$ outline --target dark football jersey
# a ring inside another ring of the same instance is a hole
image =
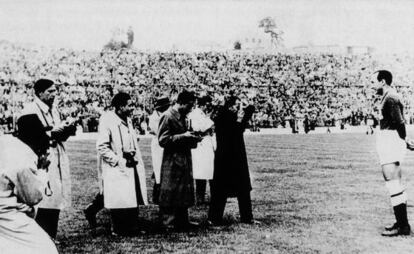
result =
[[[381,108],[382,118],[380,121],[380,129],[387,130],[385,129],[393,130],[397,129],[397,128],[400,124],[404,124],[405,121],[403,115],[403,104],[402,104],[399,96],[394,92],[390,92],[386,94],[385,94],[383,99]]]

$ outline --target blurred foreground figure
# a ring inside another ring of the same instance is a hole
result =
[[[97,149],[101,161],[97,164],[101,167],[104,207],[110,209],[113,229],[113,233],[117,235],[133,235],[140,231],[138,223],[139,207],[140,204],[148,204],[147,197],[145,169],[138,143],[138,139],[130,118],[133,109],[131,97],[127,93],[120,92],[113,97],[112,101],[113,111],[109,111],[103,114],[99,121],[99,132],[97,142]]]
[[[376,146],[386,187],[389,192],[396,221],[394,225],[386,227],[382,235],[387,236],[409,235],[411,231],[407,216],[407,195],[401,182],[402,172],[400,165],[404,158],[407,146],[406,139],[406,132],[403,108],[400,97],[392,86],[392,75],[389,71],[381,70],[374,73],[371,81],[375,86],[378,95],[382,96],[381,105],[381,110],[382,118],[380,121],[380,131],[377,132],[376,141]]]
[[[241,222],[250,224],[255,222],[253,219],[250,192],[252,189],[249,172],[244,140],[243,133],[255,109],[250,105],[243,109],[240,109],[240,102],[238,98],[234,96],[230,96],[225,102],[224,106],[220,108],[214,120],[216,133],[217,145],[214,162],[214,175],[211,184],[211,200],[208,218],[210,224],[217,225],[222,224],[223,214],[228,197],[237,197],[238,201]]]
[[[188,208],[194,205],[194,182],[192,172],[192,166],[191,149],[196,147],[201,138],[191,133],[188,129],[186,118],[187,114],[192,110],[195,102],[195,97],[194,93],[187,91],[183,91],[178,95],[177,102],[164,113],[161,117],[159,125],[158,137],[160,146],[164,148],[161,170],[159,203],[160,217],[163,226],[166,231],[175,230],[189,230],[199,226],[189,221]]]
[[[49,157],[50,163],[48,174],[48,178],[50,187],[39,206],[38,212],[36,216],[36,221],[52,238],[56,238],[60,210],[71,206],[71,184],[69,162],[64,143],[69,137],[75,135],[76,131],[76,121],[72,122],[63,122],[57,109],[54,105],[55,98],[57,94],[56,86],[53,81],[46,79],[40,79],[34,83],[35,98],[33,103],[28,104],[23,111],[22,116],[35,115],[40,120],[50,139],[50,153]],[[18,128],[24,128],[27,123],[20,122]]]
[[[41,254],[57,253],[57,250],[53,242],[46,232],[37,224],[33,218],[36,212],[35,206],[42,200],[45,191],[47,187],[46,180],[47,182],[46,170],[50,163],[47,159],[47,151],[49,144],[49,139],[43,130],[43,127],[38,118],[31,116],[24,116],[18,120],[30,123],[30,128],[20,128],[17,138],[10,135],[0,136],[0,253],[6,254],[11,253],[32,253]]]

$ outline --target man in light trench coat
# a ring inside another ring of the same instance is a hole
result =
[[[55,98],[57,93],[55,84],[52,80],[44,79],[40,79],[34,83],[34,90],[35,98],[33,102],[29,104],[23,109],[21,117],[29,115],[36,115],[42,123],[51,142],[51,146],[49,150],[49,156],[50,164],[48,172],[49,185],[43,199],[40,203],[36,217],[36,221],[52,238],[56,238],[60,210],[71,206],[71,184],[69,162],[68,156],[64,147],[64,143],[70,136],[75,135],[76,130],[76,126],[75,122],[70,123],[62,121],[59,113],[54,104]]]
[[[102,115],[99,121],[99,132],[97,142],[97,148],[100,159],[99,165],[100,165],[102,181],[102,191],[104,199],[104,207],[110,209],[111,214],[113,234],[118,235],[132,235],[139,232],[138,217],[140,204],[148,205],[147,196],[145,170],[144,165],[138,144],[137,136],[129,117],[132,112],[132,100],[128,94],[121,92],[113,96],[112,105],[115,110],[106,112]]]

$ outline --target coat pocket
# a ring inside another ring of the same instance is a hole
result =
[[[134,173],[132,168],[127,168],[112,167],[104,169],[103,181],[104,195],[104,199],[105,207],[110,208],[122,208],[137,207],[135,185]]]

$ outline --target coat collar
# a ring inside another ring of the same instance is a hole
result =
[[[51,111],[51,108],[47,105],[41,100],[40,100],[36,95],[34,100],[36,104],[37,104],[39,108],[42,112],[47,113]]]
[[[113,123],[117,124],[115,125],[120,125],[122,124],[126,126],[128,126],[130,122],[130,118],[127,118],[127,122],[123,121],[115,112],[116,111],[111,111],[109,112],[113,120]]]
[[[184,117],[177,111],[179,110],[177,110],[173,107],[171,107],[170,111],[172,116],[173,116],[177,119],[181,119],[186,117],[184,115]]]

